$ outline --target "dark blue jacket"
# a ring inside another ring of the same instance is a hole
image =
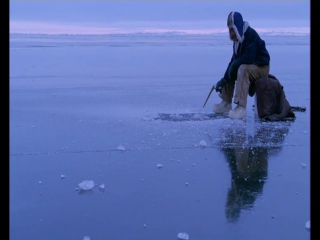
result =
[[[269,65],[270,61],[270,57],[265,45],[265,43],[254,29],[249,26],[244,34],[244,40],[238,45],[237,54],[233,49],[233,54],[225,73],[224,78],[228,81],[232,80],[228,78],[228,71],[230,66],[233,61],[235,61],[235,66],[234,71],[237,71],[241,64],[253,64],[261,66]]]

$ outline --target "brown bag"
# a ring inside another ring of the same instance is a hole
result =
[[[295,118],[295,115],[291,108],[290,104],[286,98],[284,90],[278,79],[274,75],[269,74],[268,78],[260,78],[255,81],[254,84],[250,84],[249,93],[250,97],[256,94],[257,102],[257,110],[259,118],[269,121],[280,121],[286,118]]]

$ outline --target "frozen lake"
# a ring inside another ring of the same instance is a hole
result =
[[[257,117],[253,108],[255,98],[248,97],[248,115],[246,120],[234,120],[227,118],[205,118],[212,115],[212,105],[221,100],[214,91],[204,109],[203,104],[211,88],[223,75],[232,53],[231,43],[227,35],[136,35],[97,36],[10,35],[10,239],[75,240],[90,236],[91,240],[103,239],[124,240],[164,240],[177,239],[178,233],[187,232],[191,240],[221,239],[226,240],[305,240],[310,238],[310,233],[304,226],[310,219],[310,36],[278,35],[263,35],[271,57],[271,71],[282,83],[287,99],[292,106],[306,107],[306,112],[296,112],[296,120],[279,122],[261,122]],[[96,185],[91,191],[76,191],[76,186],[84,180],[93,180]],[[105,191],[98,191],[101,183],[105,184]]]

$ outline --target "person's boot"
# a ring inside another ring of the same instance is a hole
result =
[[[229,117],[233,119],[241,119],[246,117],[247,113],[247,112],[246,108],[238,104],[235,108],[235,109],[229,111]]]
[[[222,100],[222,102],[218,104],[214,104],[213,106],[213,110],[214,112],[219,114],[226,113],[230,111],[232,107],[231,108],[231,103],[225,102],[227,101]]]

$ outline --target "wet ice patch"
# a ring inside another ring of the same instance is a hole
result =
[[[182,233],[178,233],[177,238],[180,240],[188,240],[189,239],[189,235],[187,233],[181,232]]]
[[[82,182],[78,184],[79,189],[84,191],[91,190],[94,186],[94,181],[92,180],[86,180],[82,181]]]
[[[188,112],[190,113],[158,113],[154,118],[154,120],[171,121],[177,122],[186,121],[200,121],[217,119],[226,118],[224,115],[214,113],[210,113],[198,112],[192,113]]]

